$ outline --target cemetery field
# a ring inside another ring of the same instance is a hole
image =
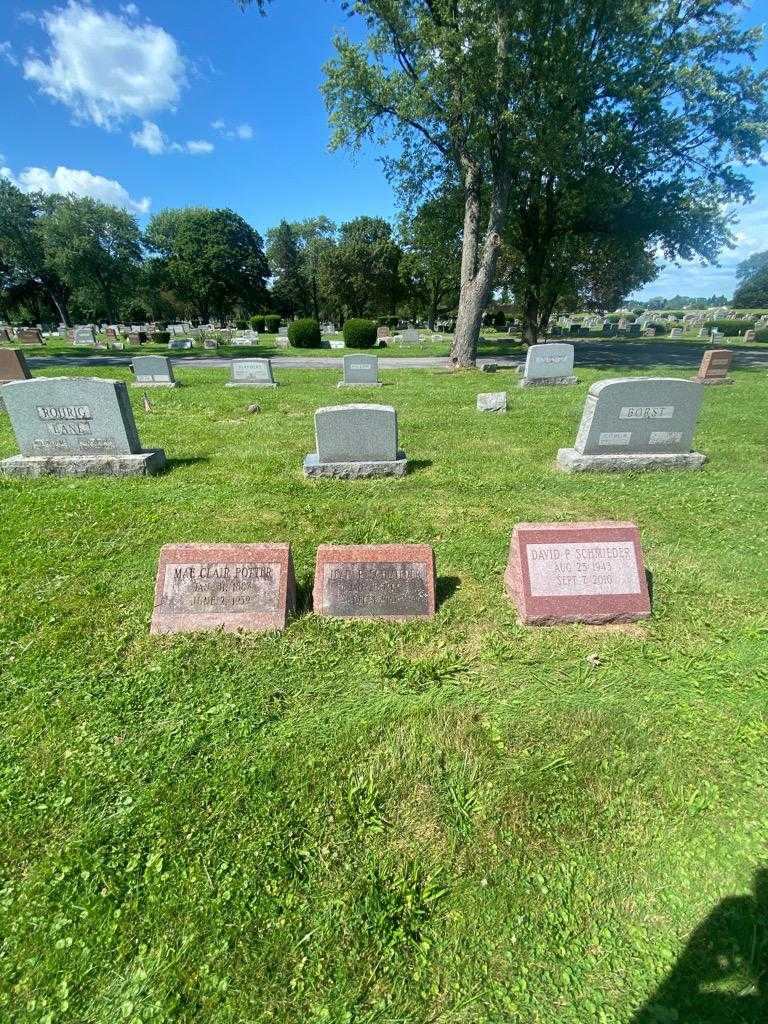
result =
[[[768,783],[768,448],[765,371],[735,369],[735,385],[706,388],[694,447],[710,456],[703,471],[611,475],[554,473],[556,450],[573,443],[589,384],[614,374],[578,367],[578,387],[518,389],[516,373],[381,371],[381,390],[336,390],[339,371],[276,370],[277,390],[226,389],[227,371],[177,366],[179,389],[130,394],[142,443],[166,449],[170,468],[156,478],[0,480],[0,1020],[23,1024],[262,1024],[564,1024],[757,1023],[766,1014]],[[502,584],[511,529],[520,521],[627,519],[638,524],[653,585],[653,617],[622,627],[521,628]],[[280,634],[149,637],[154,580],[161,545],[185,541],[291,541],[299,586],[299,616]],[[426,542],[436,549],[439,609],[434,620],[389,624],[319,619],[309,609],[315,549],[324,543]],[[314,449],[313,410],[354,400],[394,404],[411,471],[402,479],[306,481],[301,460]],[[128,368],[48,369],[34,375],[132,378]],[[507,389],[507,414],[477,414],[476,393]],[[17,451],[7,416],[0,414],[0,458]],[[660,365],[642,370],[648,376],[680,373]]]

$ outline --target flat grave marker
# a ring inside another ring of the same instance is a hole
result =
[[[589,390],[574,447],[559,449],[556,467],[565,472],[642,470],[667,468],[678,469],[701,469],[707,456],[692,450],[693,436],[703,393],[702,386],[698,382],[671,378],[649,378],[607,379],[593,384]]]
[[[165,453],[160,449],[143,449],[140,444],[126,385],[120,381],[96,378],[38,378],[3,384],[3,394],[20,453],[0,462],[0,472],[12,476],[70,475],[142,475],[156,473],[165,466]]]
[[[74,327],[73,345],[78,346],[95,346],[96,342],[96,338],[93,326],[89,325],[79,325]]]
[[[495,393],[481,393],[477,395],[477,411],[482,412],[492,412],[503,413],[507,411],[507,392],[497,392]]]
[[[520,622],[525,625],[549,625],[574,622],[597,624],[634,621],[649,617],[651,608],[639,531],[635,524],[628,522],[597,521],[568,523],[520,523],[515,526],[510,543],[505,582],[506,593],[517,605]]]
[[[171,338],[168,342],[168,350],[191,350],[194,344],[192,339]]]
[[[432,618],[435,613],[435,561],[431,546],[423,544],[338,545],[320,545],[317,551],[313,597],[314,612],[318,615],[357,619],[382,619],[402,621],[414,618]]]
[[[296,606],[296,586],[290,545],[286,543],[244,544],[186,544],[167,544],[161,549],[156,579],[155,599],[150,631],[154,635],[220,630],[224,632],[255,632],[284,629]]]
[[[304,462],[304,474],[309,477],[333,477],[351,479],[379,476],[403,476],[407,468],[407,457],[398,447],[397,413],[391,405],[351,404],[319,408],[315,414],[316,452],[307,455]]]
[[[226,383],[225,387],[249,387],[276,388],[277,384],[273,379],[271,360],[267,358],[255,358],[251,359],[236,359],[232,361],[230,370],[232,379]]]

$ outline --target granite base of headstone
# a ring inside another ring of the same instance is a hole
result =
[[[168,358],[160,355],[135,356],[131,364],[135,379],[132,388],[177,388],[178,384],[174,377],[172,366]]]
[[[335,545],[320,545],[317,551],[313,593],[313,606],[315,614],[350,619],[380,619],[400,621],[434,617],[436,605],[435,562],[432,547],[424,544]]]
[[[151,631],[155,635],[220,630],[225,633],[283,630],[296,607],[296,586],[290,545],[286,543],[200,544],[168,544],[161,549],[157,573]]]
[[[520,523],[514,528],[510,544],[505,581],[506,593],[516,604],[522,625],[552,625],[572,622],[595,624],[631,622],[647,618],[652,613],[639,532],[635,524],[628,522],[596,521],[568,523]]]
[[[598,382],[590,387],[574,447],[559,449],[555,468],[568,473],[599,471],[611,472],[668,469],[699,470],[706,461],[706,455],[692,451],[693,437],[703,393],[702,387],[697,382],[671,378],[624,378]]]
[[[482,412],[490,412],[503,413],[507,411],[507,392],[498,392],[496,393],[482,393],[477,395],[477,411]]]
[[[706,351],[703,355],[699,370],[694,380],[705,386],[714,386],[734,383],[734,379],[728,376],[733,358],[733,351],[726,349],[712,349]]]
[[[143,449],[140,444],[126,385],[121,381],[93,378],[34,378],[3,385],[3,394],[20,453],[0,462],[0,473],[8,476],[35,477],[46,475],[76,476],[95,475],[120,476],[150,475],[161,471],[167,463],[162,449]]]
[[[307,455],[304,461],[304,475],[311,478],[328,477],[351,479],[390,476],[404,476],[407,470],[407,457],[398,447],[397,414],[392,406],[368,404],[352,404],[318,409],[315,414],[316,451]]]
[[[256,358],[252,359],[236,359],[231,362],[231,379],[224,385],[229,388],[274,388],[278,386],[273,377],[271,362],[269,358]]]

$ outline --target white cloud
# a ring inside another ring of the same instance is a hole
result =
[[[245,141],[252,140],[255,134],[254,129],[250,124],[243,123],[232,128],[227,128],[226,122],[222,119],[218,119],[212,123],[211,127],[225,137],[231,139],[237,139]]]
[[[169,141],[156,123],[149,121],[144,121],[141,130],[131,134],[131,139],[135,147],[144,149],[152,155],[160,155],[172,152],[184,152],[194,155],[208,154],[214,150],[214,145],[206,140],[190,140],[184,143],[174,142]]]
[[[18,66],[18,61],[14,53],[10,42],[4,41],[0,43],[0,59],[2,59],[14,66]]]
[[[72,194],[79,197],[90,197],[135,213],[145,214],[149,211],[152,202],[148,197],[134,199],[118,181],[94,174],[86,170],[78,170],[60,166],[52,173],[42,167],[28,167],[15,176],[8,167],[0,167],[0,176],[5,177],[24,192],[42,192],[46,194]]]
[[[121,11],[128,17],[137,17],[139,14],[139,9],[137,5],[133,3],[129,3],[120,7]]]
[[[17,21],[27,24],[36,24],[38,21],[38,17],[35,12],[28,10],[22,10],[17,15]]]
[[[71,108],[77,116],[107,129],[130,114],[142,117],[153,111],[172,108],[177,101],[186,79],[184,62],[174,38],[162,29],[149,23],[134,26],[119,16],[99,12],[75,0],[69,0],[68,6],[45,12],[42,21],[50,39],[50,49],[45,59],[34,57],[24,62],[24,76],[37,84],[41,90]]]

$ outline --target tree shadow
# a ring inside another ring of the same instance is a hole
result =
[[[726,897],[691,934],[685,949],[669,975],[633,1018],[631,1024],[762,1024],[768,1021],[768,869],[762,868],[755,872],[752,895]]]

